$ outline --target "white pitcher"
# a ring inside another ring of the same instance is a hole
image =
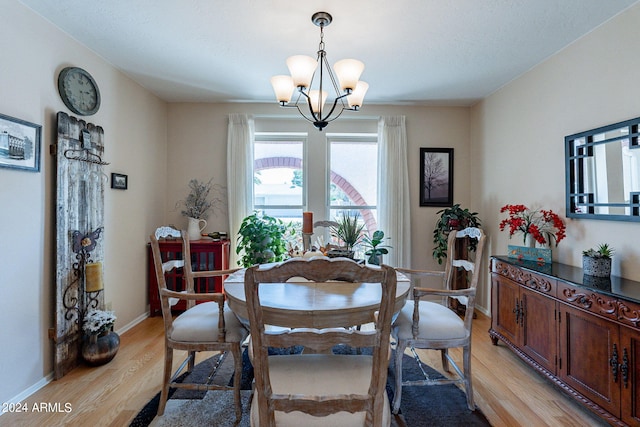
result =
[[[187,231],[190,241],[197,240],[201,240],[201,233],[207,225],[207,221],[203,219],[199,219],[188,217],[188,226]]]

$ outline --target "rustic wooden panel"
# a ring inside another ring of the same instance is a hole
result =
[[[56,194],[56,298],[55,329],[52,337],[55,343],[54,366],[54,375],[57,380],[78,365],[81,357],[80,348],[82,333],[80,322],[83,311],[87,310],[82,277],[78,276],[79,255],[74,250],[74,232],[81,237],[93,233],[97,244],[90,252],[87,261],[102,262],[104,258],[104,235],[99,231],[104,225],[104,187],[108,176],[103,172],[104,165],[97,163],[104,153],[104,132],[101,127],[70,116],[63,112],[57,114],[58,131],[56,144],[51,147],[51,153],[55,155],[57,172]],[[103,309],[103,292],[98,292],[94,304]]]

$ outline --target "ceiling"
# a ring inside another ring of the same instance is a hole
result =
[[[364,103],[422,105],[470,105],[490,94],[640,0],[393,0],[321,0],[315,1],[283,0],[19,0],[159,97],[169,102],[275,102],[269,79],[274,74],[287,74],[286,57],[296,54],[316,55],[320,31],[310,20],[315,11],[327,11],[333,16],[333,23],[325,29],[325,46],[329,63],[345,58],[358,58],[367,65],[361,78],[371,84]]]

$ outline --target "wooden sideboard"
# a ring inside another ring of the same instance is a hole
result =
[[[193,271],[229,269],[230,245],[229,241],[204,240],[190,241],[191,261]],[[150,315],[154,316],[161,313],[161,307],[151,248],[149,243],[148,248],[148,286]],[[159,240],[159,246],[163,261],[174,259],[182,259],[182,246],[179,240]],[[223,277],[198,278],[194,280],[194,288],[196,292],[223,292]],[[184,290],[182,268],[166,273],[166,282],[169,289],[180,291]],[[186,309],[184,301],[180,301],[173,309],[182,310]]]
[[[495,346],[500,340],[532,367],[611,425],[640,425],[640,283],[618,277],[598,278],[583,275],[582,269],[558,263],[542,264],[494,255],[491,259],[492,293],[491,309],[492,322],[489,334]]]

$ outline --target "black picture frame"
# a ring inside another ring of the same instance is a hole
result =
[[[420,152],[420,207],[449,207],[453,206],[453,148],[427,148],[421,147]]]
[[[12,117],[0,114],[0,167],[16,169],[27,171],[36,172],[40,172],[41,130],[43,126]]]
[[[117,173],[111,173],[111,189],[127,190],[128,186],[128,175]]]

